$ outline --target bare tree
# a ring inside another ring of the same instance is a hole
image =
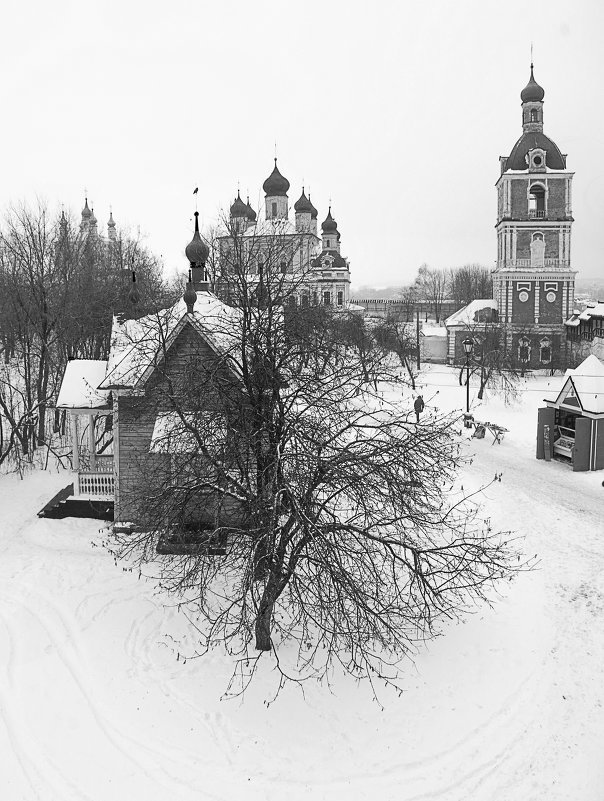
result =
[[[493,290],[491,270],[478,264],[469,264],[461,267],[452,269],[449,274],[448,293],[459,308],[468,304],[473,300],[491,298]]]
[[[412,389],[416,390],[416,383],[417,371],[415,366],[417,361],[417,350],[418,346],[415,328],[412,324],[401,322],[389,317],[374,326],[373,333],[378,345],[387,352],[395,353],[402,367],[406,370]]]
[[[415,284],[420,298],[426,301],[429,305],[437,323],[439,323],[442,313],[443,302],[445,301],[448,285],[448,271],[432,269],[426,264],[422,264],[419,269]]]
[[[161,265],[140,243],[125,236],[112,242],[84,235],[68,216],[52,214],[44,204],[39,203],[34,209],[23,205],[9,210],[0,233],[0,340],[7,368],[0,380],[0,405],[3,409],[5,434],[10,431],[13,439],[6,440],[27,453],[47,439],[47,411],[55,401],[65,364],[70,357],[100,359],[106,356],[109,345],[109,332],[112,315],[127,309],[128,282],[132,280],[132,270],[139,276],[139,293],[141,310],[150,310],[171,299],[161,278]]]
[[[180,543],[180,555],[166,556],[161,569],[161,584],[177,593],[194,616],[202,652],[219,644],[237,657],[233,688],[243,689],[251,679],[263,652],[273,652],[283,681],[329,677],[330,668],[337,663],[354,676],[396,682],[402,660],[424,638],[433,635],[442,621],[461,616],[489,597],[493,586],[523,568],[510,537],[494,531],[455,485],[461,459],[455,417],[433,414],[418,425],[403,401],[387,403],[372,388],[374,378],[390,375],[387,362],[378,348],[364,353],[364,343],[319,335],[315,308],[296,302],[314,278],[288,269],[296,260],[296,242],[275,232],[250,243],[232,229],[222,268],[230,284],[231,311],[203,312],[204,325],[220,348],[164,352],[143,396],[135,400],[160,413],[152,453],[144,457],[145,503],[136,507],[140,522],[135,532],[117,536],[121,555],[134,555],[143,563],[156,559],[166,541]],[[169,337],[163,316],[138,320],[138,336],[156,343],[160,354]],[[337,331],[339,312],[322,310]]]
[[[477,376],[479,380],[479,391],[477,397],[482,400],[487,389],[494,393],[503,397],[505,403],[509,403],[517,399],[520,381],[524,374],[523,370],[518,368],[517,363],[508,347],[509,339],[505,327],[494,321],[487,320],[468,325],[467,337],[473,340],[474,344],[470,365],[470,377]],[[467,368],[463,365],[460,370],[459,379],[460,386],[467,381]]]

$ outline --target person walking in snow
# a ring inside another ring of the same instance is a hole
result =
[[[419,422],[420,414],[424,409],[425,404],[421,395],[418,395],[414,403],[414,408],[416,415],[416,422]]]

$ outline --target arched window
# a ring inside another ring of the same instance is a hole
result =
[[[287,270],[287,266],[285,261],[283,259],[280,264],[280,270],[281,274],[285,274]]]
[[[518,359],[521,364],[525,365],[530,361],[531,349],[530,344],[530,340],[524,336],[519,339],[518,346]]]
[[[545,188],[540,184],[531,184],[529,191],[529,197],[528,201],[529,207],[529,216],[534,217],[545,217],[545,213],[546,209],[545,204]],[[540,157],[536,156],[534,162]]]
[[[532,109],[531,112],[531,122],[539,122],[538,111],[537,109]]]
[[[272,217],[275,218],[277,217],[277,204],[276,202],[272,202]]]
[[[549,364],[552,358],[551,347],[551,343],[548,338],[544,338],[540,340],[540,362],[543,364]]]

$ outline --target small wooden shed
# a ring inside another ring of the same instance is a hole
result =
[[[538,410],[537,441],[536,459],[550,460],[554,458],[569,463],[574,471],[584,471],[604,469],[604,365],[595,355],[590,355],[576,369],[566,371],[560,391],[554,399],[543,399],[547,405]]]

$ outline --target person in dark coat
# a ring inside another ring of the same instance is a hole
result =
[[[419,422],[420,414],[424,409],[425,404],[421,395],[418,395],[414,403],[414,408],[416,415],[416,421]]]

